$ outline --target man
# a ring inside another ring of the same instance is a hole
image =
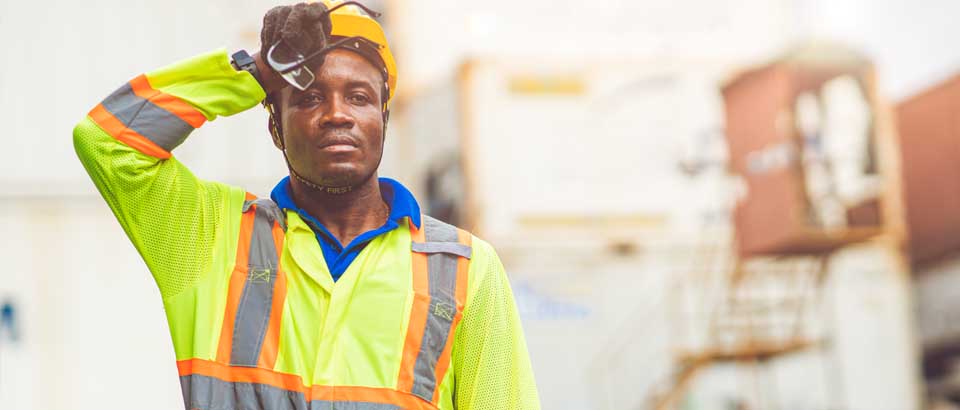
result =
[[[390,100],[396,89],[396,68],[379,24],[355,5],[312,3],[276,7],[265,15],[259,54],[235,53],[232,62],[224,51],[214,51],[137,77],[106,98],[74,129],[74,144],[81,161],[151,271],[160,288],[175,349],[186,409],[539,409],[537,393],[514,301],[502,265],[489,244],[461,230],[421,214],[415,198],[398,182],[377,176]],[[241,112],[265,100],[273,142],[283,153],[290,175],[275,186],[270,199],[258,199],[240,189],[198,179],[169,153],[206,120]]]

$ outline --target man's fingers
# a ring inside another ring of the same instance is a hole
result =
[[[330,21],[326,5],[319,3],[300,3],[290,7],[290,11],[281,29],[281,37],[299,52],[305,54],[326,46],[326,36],[330,34]]]
[[[321,20],[316,20],[310,23],[309,30],[315,40],[318,44],[319,47],[325,47],[328,42],[328,37],[330,33],[330,25]]]
[[[312,24],[305,24],[304,26],[310,27],[312,31],[311,35],[315,38],[319,38],[318,33],[323,33],[324,37],[330,35],[331,24],[327,6],[320,2],[308,4],[304,11],[305,16],[305,20],[310,22]]]
[[[261,50],[268,50],[272,45],[281,40],[281,30],[287,18],[292,10],[290,6],[276,6],[268,11],[264,16],[260,37],[261,43]]]
[[[263,24],[261,31],[261,49],[267,50],[275,43],[282,40],[299,53],[308,54],[325,46],[331,30],[330,18],[327,12],[328,8],[321,2],[301,3],[290,6],[278,6],[271,9],[264,15]]]
[[[281,30],[281,35],[284,40],[299,53],[304,54],[309,53],[314,46],[312,38],[305,32],[305,28],[309,27],[305,24],[306,5],[304,2],[293,6]]]

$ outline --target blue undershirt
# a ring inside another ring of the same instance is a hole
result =
[[[311,228],[314,232],[323,254],[324,259],[334,281],[338,280],[348,267],[371,240],[400,226],[404,217],[409,217],[418,228],[420,227],[420,208],[412,193],[396,180],[385,178],[379,178],[381,196],[390,209],[389,217],[385,224],[378,228],[366,232],[358,236],[345,247],[318,220],[296,205],[293,200],[289,176],[282,179],[275,187],[271,193],[271,197],[281,209],[295,211]]]

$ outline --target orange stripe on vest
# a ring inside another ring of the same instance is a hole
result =
[[[198,110],[188,103],[174,96],[155,89],[151,86],[145,75],[141,75],[128,82],[136,95],[148,100],[152,103],[167,110],[195,128],[199,128],[206,122],[206,117]]]
[[[273,369],[276,363],[279,351],[281,323],[287,289],[286,288],[286,276],[281,262],[285,233],[278,222],[274,222],[272,229],[272,233],[278,256],[277,273],[272,302],[269,321],[258,361],[258,366],[264,368]]]
[[[412,261],[414,300],[412,305],[408,327],[406,335],[397,389],[403,391],[413,391],[415,364],[419,353],[426,324],[429,306],[428,262],[426,254],[411,252]],[[409,223],[412,242],[425,243],[425,233],[423,229],[419,229],[411,222]]]
[[[153,142],[146,137],[129,128],[102,106],[104,105],[99,104],[88,113],[92,120],[100,126],[103,130],[116,139],[137,150],[145,154],[162,159],[167,159],[171,157],[171,153]]]
[[[249,246],[251,242],[255,217],[255,213],[251,206],[251,210],[242,214],[235,266],[231,275],[226,305],[216,358],[217,362],[229,364],[232,350],[233,334],[236,315],[243,289],[248,273]]]

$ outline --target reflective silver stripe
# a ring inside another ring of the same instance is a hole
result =
[[[420,243],[414,242],[411,249],[415,252],[432,254],[433,253],[448,253],[464,257],[468,259],[471,257],[472,249],[471,247],[458,243],[440,242],[432,242]]]
[[[192,126],[174,114],[135,94],[130,84],[125,84],[107,97],[102,103],[103,107],[127,127],[147,138],[165,150],[169,151],[181,144],[194,129]]]
[[[457,312],[457,305],[455,301],[457,273],[457,254],[445,252],[429,253],[427,261],[429,292],[430,299],[427,319],[419,352],[415,363],[412,393],[431,403],[438,383],[435,372],[437,363],[450,335],[452,322]],[[430,217],[423,217],[425,243],[423,245],[430,249],[436,244],[456,244],[468,249],[471,248],[457,243],[457,228]]]
[[[401,410],[400,406],[388,404],[363,402],[341,402],[319,401],[310,401],[310,410]]]
[[[270,222],[279,222],[281,228],[286,232],[286,217],[284,211],[280,209],[278,205],[269,198],[260,198],[252,200],[245,200],[242,207],[242,212],[247,212],[252,205],[256,204],[258,208],[260,208],[264,210],[269,218]]]
[[[351,410],[398,410],[402,408],[396,405],[364,402],[330,401],[315,400],[307,403],[303,393],[291,391],[268,385],[262,384],[235,382],[227,382],[216,378],[200,375],[180,376],[181,389],[183,393],[185,410]]]
[[[235,318],[230,365],[256,367],[269,322],[278,264],[278,255],[272,233],[273,219],[267,201],[258,200],[249,250],[248,272]]]
[[[181,389],[183,393],[185,410],[231,410],[235,409],[294,410],[307,410],[308,406],[302,393],[290,391],[267,385],[250,383],[228,382],[202,375],[180,376]]]

